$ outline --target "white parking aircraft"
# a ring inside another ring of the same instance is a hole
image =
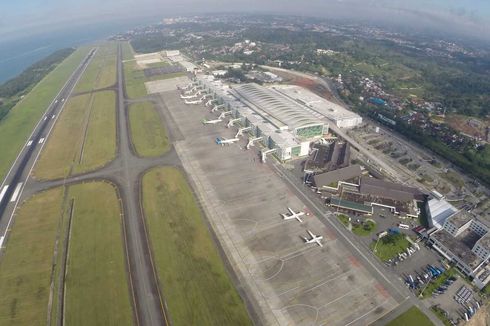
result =
[[[318,236],[314,235],[311,231],[307,230],[307,231],[311,237],[311,239],[305,238],[304,239],[306,244],[308,244],[317,243],[320,247],[324,247],[323,246],[320,240],[324,239],[323,238],[323,236]]]
[[[290,208],[288,206],[289,213],[290,211],[289,215],[287,214],[280,214],[283,216],[283,220],[297,219],[301,224],[303,222],[301,218],[300,217],[304,215],[305,215],[305,213],[300,211],[301,212],[296,213]]]
[[[217,144],[222,146],[231,144],[238,141],[240,140],[237,138],[225,139],[227,138],[221,137],[223,138],[217,137],[215,141],[216,143]]]
[[[202,102],[202,101],[198,99],[199,100],[188,101],[190,100],[185,100],[184,103],[187,104],[198,104]]]
[[[206,125],[207,124],[216,124],[224,120],[220,119],[218,119],[210,120],[204,119],[203,121],[202,119],[202,123]]]
[[[180,98],[183,99],[188,99],[195,98],[198,96],[196,95],[180,95]]]

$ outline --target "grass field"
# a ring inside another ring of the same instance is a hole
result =
[[[376,228],[376,224],[372,221],[367,221],[363,224],[353,224],[352,228],[352,232],[357,235],[360,236],[367,236],[374,232]]]
[[[343,225],[347,227],[348,225],[349,227],[350,219],[347,215],[342,214],[338,214],[340,215],[337,215],[337,218],[341,221]]]
[[[92,94],[81,95],[69,99],[34,169],[34,176],[39,179],[49,179],[62,178],[72,174],[91,170],[108,162],[115,156],[116,145],[115,124],[115,94],[109,91]]]
[[[137,98],[142,97],[147,95],[146,89],[144,85],[145,79],[143,70],[139,69],[135,61],[124,62],[124,74],[127,97],[132,98]]]
[[[408,310],[386,325],[389,326],[414,326],[412,325],[421,326],[432,326],[433,324],[427,316],[423,313],[417,307],[413,306]]]
[[[136,61],[129,61],[124,63],[124,72],[126,91],[128,97],[133,99],[143,97],[147,95],[146,89],[144,83],[148,81],[167,79],[183,76],[187,73],[183,72],[180,72],[161,75],[157,75],[150,77],[145,77],[144,70],[137,65]]]
[[[465,182],[457,173],[451,170],[449,170],[445,173],[439,173],[439,177],[440,176],[448,181],[455,186],[460,188],[464,186]]]
[[[90,91],[90,90],[108,87],[115,84],[116,80],[116,66],[117,42],[106,42],[98,45],[98,49],[87,69],[74,90],[77,92]]]
[[[35,86],[33,90],[28,94],[18,103],[0,123],[0,153],[2,153],[0,159],[0,176],[2,180],[21,149],[27,141],[34,127],[51,102],[73,72],[90,50],[90,47],[82,47],[77,50],[60,64],[39,83]]]
[[[174,325],[251,325],[245,306],[233,285],[210,235],[190,188],[181,172],[174,168],[167,167],[153,169],[143,177],[143,204],[157,270],[163,293],[167,300],[170,317]]]
[[[92,170],[102,166],[112,160],[116,154],[116,125],[115,94],[112,92],[100,92],[95,95],[92,111],[89,122],[82,156],[79,164],[75,166],[74,173],[80,173]]]
[[[61,209],[63,194],[63,188],[57,188],[36,195],[19,208],[4,254],[0,262],[0,325],[46,325],[51,272],[56,236],[59,222],[62,216]]]
[[[74,205],[69,246],[69,256],[66,280],[66,309],[65,319],[67,325],[133,325],[133,320],[131,303],[127,279],[119,202],[114,187],[109,184],[100,182],[95,182],[70,186],[68,199],[74,198]]]
[[[383,261],[389,260],[394,257],[399,253],[403,252],[410,246],[410,242],[407,240],[403,234],[398,235],[389,235],[382,238],[378,241],[373,241],[371,244],[371,249],[376,248],[375,254]]]
[[[134,51],[130,43],[128,42],[121,42],[122,52],[122,59],[125,60],[129,60],[134,59]]]
[[[132,141],[139,156],[148,157],[155,156],[159,156],[165,153],[169,148],[169,144],[167,136],[160,117],[154,106],[151,102],[143,102],[134,104],[129,107],[129,117]]]

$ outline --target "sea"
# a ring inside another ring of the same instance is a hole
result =
[[[0,40],[0,84],[16,76],[32,64],[38,61],[59,49],[70,47],[76,47],[83,44],[105,39],[113,35],[123,32],[151,21],[132,21],[121,23],[101,23],[75,28],[68,27],[62,30],[49,32],[44,34],[38,34],[13,40]]]

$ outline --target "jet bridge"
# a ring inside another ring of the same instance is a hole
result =
[[[238,138],[238,136],[242,136],[243,134],[243,132],[247,131],[252,130],[252,127],[250,126],[247,127],[239,128],[235,136],[235,138]]]
[[[192,87],[191,89],[184,92],[185,95],[188,95],[197,90],[197,86]]]
[[[205,105],[208,106],[214,104],[212,103],[217,103],[217,100],[215,99],[209,99],[211,100],[207,101]]]
[[[214,112],[221,108],[224,108],[225,106],[225,104],[220,104],[222,105],[217,105],[212,108],[211,111],[212,112]]]
[[[262,150],[261,153],[261,159],[262,163],[266,163],[266,158],[268,153],[269,154],[277,151],[277,148],[272,148],[274,149]]]
[[[260,137],[252,138],[250,137],[248,140],[248,142],[246,146],[246,148],[247,150],[251,148],[253,145],[254,147],[254,142],[257,141],[264,139],[262,138],[264,137]]]
[[[230,109],[230,111],[225,111],[220,114],[218,118],[218,119],[222,119],[226,117],[227,115],[231,115],[233,113]]]
[[[233,126],[235,122],[239,122],[243,119],[241,118],[237,118],[235,119],[231,119],[229,120],[227,125],[225,126],[228,128],[232,127]]]

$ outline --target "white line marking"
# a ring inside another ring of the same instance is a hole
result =
[[[39,144],[42,144],[43,143],[45,138],[41,138],[39,141]]]
[[[19,202],[16,202],[11,214],[3,235],[3,237],[6,237],[8,231],[13,219],[16,210]],[[35,165],[43,148],[44,142],[38,152],[33,164],[28,174],[30,176]],[[78,78],[75,82],[73,87],[69,93],[70,97],[74,88],[79,81],[88,66],[88,63],[80,74]],[[82,64],[80,64],[70,76],[69,79],[65,83],[63,87],[59,92],[57,96],[60,94],[63,89],[64,89],[75,73]],[[19,158],[22,152],[22,150],[18,155],[16,159],[10,169],[7,175],[8,176]],[[56,116],[55,122],[51,126],[46,136],[48,136],[56,123],[57,119],[59,118],[60,114]],[[31,138],[38,125],[42,122],[39,119],[38,123],[29,137]],[[64,107],[64,103],[59,110],[59,113],[61,113]],[[24,188],[21,188],[20,195],[21,197]],[[2,187],[5,182],[6,178],[2,181]],[[54,103],[52,102],[50,106]]]
[[[31,145],[33,141],[31,140],[29,140],[26,146],[27,146],[27,147]]]
[[[55,117],[55,114],[53,114],[51,118],[52,119],[56,118]]]
[[[0,193],[0,202],[1,202],[9,186],[10,185],[5,185]]]
[[[2,236],[0,238],[0,249],[2,247],[4,240],[4,238],[6,237]]]
[[[10,200],[10,202],[12,202],[16,201],[17,198],[19,194],[23,184],[21,181],[20,183],[18,183]]]
[[[47,116],[44,116],[44,120],[43,118],[44,121],[47,120]]]
[[[80,67],[82,67],[84,63],[83,64],[83,60],[74,70],[65,83],[61,88],[58,93],[53,99],[51,103],[48,106],[45,111],[46,112],[56,103],[55,100],[57,101],[56,99],[61,93],[65,88],[69,82],[76,73]],[[12,164],[9,170],[5,176],[0,187],[3,186],[6,181],[7,178],[16,164],[23,151],[21,150]],[[32,131],[28,138],[28,139],[32,138],[32,137],[40,124],[42,120],[40,119],[35,126]],[[39,87],[39,82],[33,89],[33,90]],[[86,65],[81,74],[85,71],[88,65]],[[17,104],[21,103],[25,99],[21,99]]]

